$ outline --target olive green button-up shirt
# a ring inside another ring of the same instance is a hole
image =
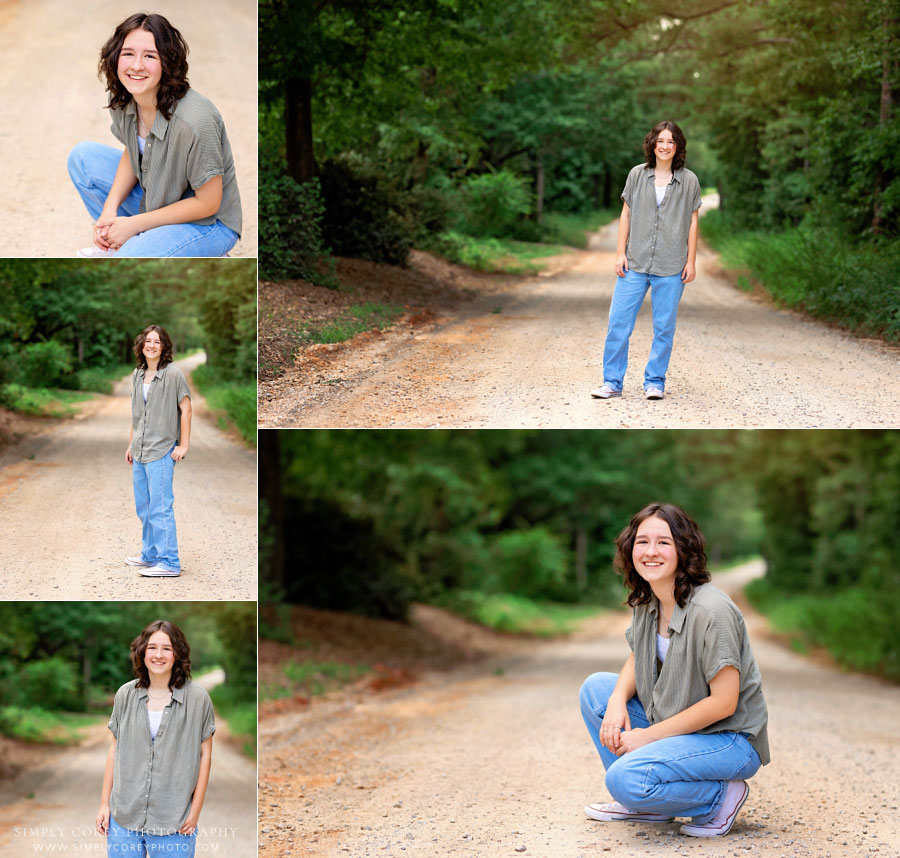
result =
[[[158,835],[175,833],[184,823],[190,810],[191,799],[199,777],[201,744],[215,732],[214,714],[210,697],[204,689],[189,682],[182,687],[173,689],[171,702],[165,707],[155,741],[151,737],[147,705],[149,689],[136,687],[137,680],[132,680],[119,688],[115,696],[113,710],[108,726],[116,739],[113,787],[110,799],[110,811],[117,823],[126,828]]]
[[[180,403],[186,395],[190,398],[190,391],[181,371],[171,364],[157,370],[151,382],[146,403],[143,397],[143,383],[146,370],[137,367],[132,374],[132,393],[131,402],[133,435],[131,448],[134,460],[144,464],[159,460],[171,450],[174,445],[180,442]]]
[[[194,191],[216,176],[222,176],[223,186],[222,202],[217,213],[195,222],[211,226],[217,219],[240,235],[242,228],[242,213],[231,148],[221,115],[211,101],[190,88],[177,103],[169,121],[158,111],[146,141],[143,157],[138,149],[136,104],[132,99],[123,110],[111,110],[111,132],[126,148],[133,171],[143,191],[139,212],[153,211],[194,195]]]
[[[636,272],[662,276],[679,274],[686,264],[688,255],[688,238],[692,214],[701,207],[700,184],[695,174],[684,168],[674,171],[661,205],[657,205],[654,187],[654,170],[642,164],[634,167],[629,174],[621,197],[630,209],[630,223],[626,251],[629,269]]]
[[[733,715],[697,731],[701,733],[738,732],[746,734],[764,766],[770,761],[767,728],[767,708],[762,691],[760,674],[751,649],[746,627],[740,611],[730,598],[708,582],[696,588],[682,609],[676,603],[669,626],[670,641],[668,651],[661,667],[656,654],[656,638],[658,623],[658,600],[652,595],[650,603],[636,606],[626,637],[635,657],[635,675],[637,694],[651,724],[668,719],[710,695],[709,682],[727,665],[740,671],[740,685],[737,709]]]

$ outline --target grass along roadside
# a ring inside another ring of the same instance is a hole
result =
[[[256,759],[257,749],[257,710],[256,701],[247,701],[235,698],[227,684],[221,684],[212,688],[209,693],[217,717],[227,722],[229,732],[241,745],[243,753],[250,759]]]
[[[0,388],[0,403],[12,411],[38,417],[66,418],[74,416],[78,411],[74,404],[92,399],[93,394],[89,392],[42,388],[32,388],[10,382]]]
[[[202,364],[193,371],[192,380],[198,391],[202,393],[220,428],[227,430],[230,426],[236,427],[244,441],[251,446],[255,446],[257,425],[256,386],[255,381],[223,381],[208,364]]]
[[[76,745],[84,738],[82,729],[98,722],[98,714],[64,712],[47,710],[40,707],[14,706],[2,706],[0,710],[0,733],[11,738],[27,742],[60,745]]]
[[[300,661],[290,660],[281,665],[279,675],[261,684],[259,692],[260,700],[273,700],[300,695],[308,697],[318,696],[352,683],[361,677],[372,672],[373,668],[363,663],[351,664],[334,661]]]

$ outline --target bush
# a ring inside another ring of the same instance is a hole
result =
[[[79,707],[73,705],[73,701],[78,702],[78,678],[75,666],[59,657],[55,656],[44,660],[32,662],[24,666],[21,672],[20,684],[23,696],[28,706],[38,707],[49,710],[58,709],[74,709]]]
[[[45,342],[31,343],[22,348],[18,357],[18,364],[15,381],[26,387],[41,388],[62,387],[72,370],[73,360],[70,349],[61,343],[51,340]]]
[[[528,530],[518,530],[501,533],[494,538],[491,548],[491,568],[493,572],[493,588],[496,592],[511,593],[530,598],[566,600],[568,593],[566,582],[567,562],[567,552],[553,533],[542,527],[534,527]]]
[[[405,266],[413,243],[413,229],[405,219],[405,203],[380,184],[377,178],[356,173],[345,163],[330,160],[322,166],[319,176],[325,207],[323,230],[335,255],[364,259],[376,262]]]
[[[469,177],[462,186],[463,211],[458,228],[471,235],[494,237],[516,237],[516,227],[520,220],[531,212],[531,195],[527,180],[507,170]]]
[[[330,265],[322,233],[324,206],[318,181],[297,184],[288,174],[284,162],[262,156],[260,160],[259,201],[259,232],[260,236],[259,277],[266,280],[304,279],[316,284],[333,287],[337,285],[333,272],[333,260]]]

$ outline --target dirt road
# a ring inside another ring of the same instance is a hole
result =
[[[664,401],[646,402],[641,384],[652,335],[649,303],[646,299],[633,333],[623,398],[604,401],[591,399],[589,392],[602,383],[602,349],[613,286],[616,222],[594,235],[590,249],[555,260],[550,275],[524,279],[503,293],[481,296],[456,315],[413,337],[400,330],[339,351],[316,365],[302,365],[272,385],[260,384],[260,425],[266,427],[620,428],[757,427],[811,428],[892,427],[900,424],[900,352],[846,334],[791,312],[778,310],[737,290],[725,279],[711,250],[700,248],[697,279],[687,286],[681,303],[675,344]]]
[[[73,257],[79,248],[90,244],[91,221],[65,170],[68,153],[77,141],[88,140],[119,146],[111,132],[103,86],[96,76],[100,48],[116,27],[135,7],[110,0],[0,0],[0,103],[4,106],[0,127],[0,195],[0,233],[3,237],[2,257]],[[181,32],[189,45],[189,77],[191,85],[214,102],[223,117],[233,152],[243,211],[244,233],[230,256],[257,256],[257,4],[251,0],[157,0],[149,10],[165,15]]]
[[[9,600],[121,599],[226,600],[257,600],[256,453],[228,437],[206,416],[202,397],[192,390],[195,411],[189,455],[176,468],[174,480],[175,510],[182,567],[181,578],[145,579],[123,563],[124,556],[138,552],[142,533],[134,509],[130,470],[124,459],[130,421],[130,392],[127,379],[119,383],[114,394],[89,405],[83,418],[72,420],[43,435],[25,441],[0,456],[0,561],[2,598]],[[176,362],[186,374],[206,359],[201,353]]]
[[[701,841],[679,835],[677,824],[656,826],[591,822],[582,813],[586,802],[608,800],[601,764],[581,720],[577,698],[582,679],[596,670],[619,670],[628,652],[623,633],[629,619],[623,613],[609,616],[568,641],[530,644],[519,655],[433,677],[416,686],[379,695],[327,701],[260,723],[260,856],[390,856],[407,858],[525,856],[573,858],[610,854],[615,856],[732,855],[884,858],[899,855],[900,689],[870,678],[847,674],[796,655],[763,634],[764,620],[748,612],[748,622],[769,708],[772,761],[750,781],[751,794],[731,834],[723,840]],[[733,593],[762,568],[756,563],[716,577],[717,586]]]
[[[40,769],[23,775],[12,782],[0,782],[0,853],[6,858],[32,858],[40,853],[106,856],[106,841],[94,829],[110,736],[105,720],[89,728],[86,739],[77,748],[61,749]],[[256,764],[242,755],[231,742],[226,741],[227,725],[220,721],[214,742],[212,771],[201,818],[196,855],[212,854],[230,858],[256,858]]]

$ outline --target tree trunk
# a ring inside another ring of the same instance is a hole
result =
[[[607,209],[612,207],[612,175],[610,170],[607,167],[604,171],[604,178],[603,193],[602,208]]]
[[[897,70],[893,55],[895,32],[897,28],[897,20],[893,2],[886,0],[882,7],[882,74],[880,100],[880,127],[884,128],[891,120],[895,101],[897,96],[894,85]],[[885,188],[885,171],[880,165],[876,168],[872,226],[872,230],[875,235],[883,234],[885,227],[882,196]]]
[[[536,222],[541,223],[543,214],[544,192],[545,181],[544,160],[542,152],[538,152],[536,164],[536,171],[535,192],[536,196],[535,211]]]
[[[315,165],[313,149],[312,120],[311,102],[312,98],[312,81],[307,78],[293,78],[285,81],[285,134],[288,171],[292,178],[299,183],[310,181],[315,175]]]
[[[266,530],[272,540],[268,553],[269,582],[276,594],[283,592],[285,580],[284,576],[285,554],[284,541],[283,504],[279,435],[277,431],[260,432],[260,440],[258,451],[260,498],[265,501],[267,508]]]
[[[585,592],[587,585],[587,534],[583,526],[579,526],[576,531],[576,560],[575,567],[577,588],[579,593]]]

